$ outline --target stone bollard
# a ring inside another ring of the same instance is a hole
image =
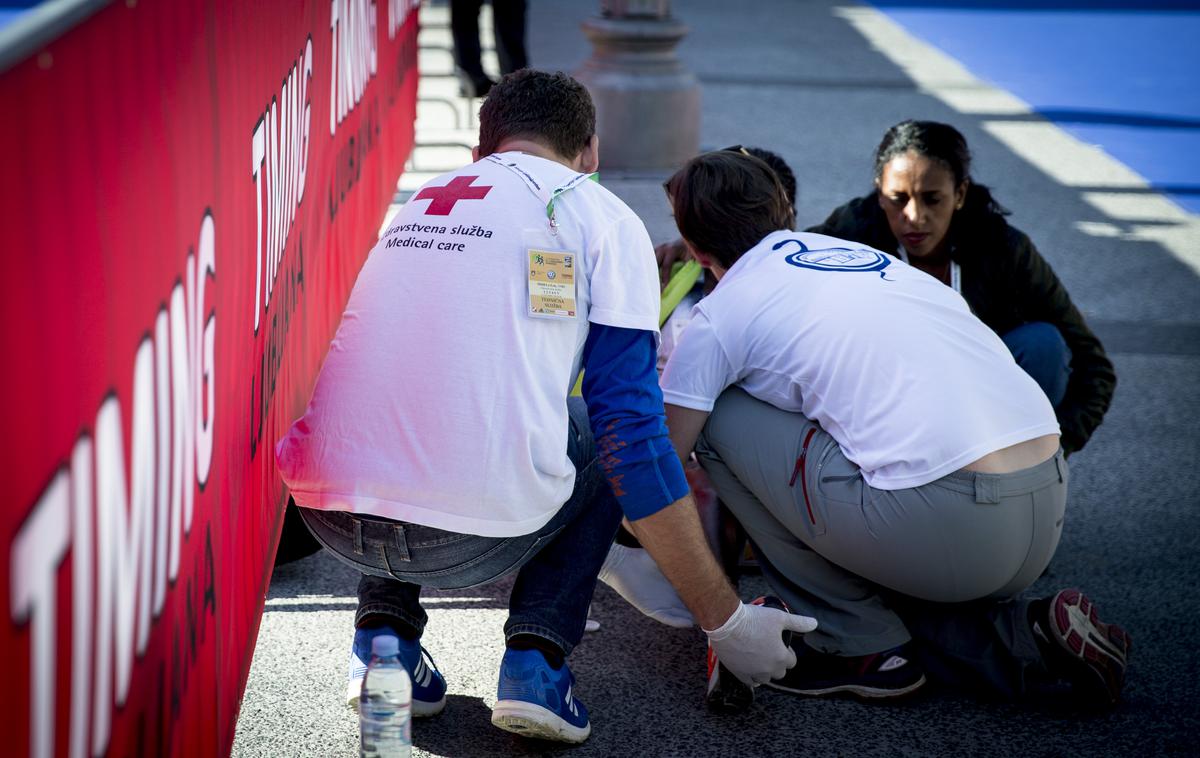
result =
[[[676,168],[696,154],[699,143],[700,94],[697,79],[677,58],[674,49],[689,29],[670,15],[669,0],[601,0],[601,15],[583,22],[582,29],[593,45],[593,54],[573,75],[588,88],[596,105],[602,169],[608,170],[668,170]]]

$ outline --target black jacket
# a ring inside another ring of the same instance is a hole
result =
[[[1114,369],[1097,337],[1090,330],[1060,281],[1026,234],[1008,225],[1001,214],[989,213],[977,225],[985,228],[958,229],[957,217],[951,232],[951,258],[960,265],[962,273],[962,294],[974,313],[1000,336],[1024,323],[1039,321],[1051,323],[1061,332],[1071,352],[1071,372],[1066,394],[1056,411],[1062,432],[1061,443],[1067,453],[1083,448],[1110,405],[1117,380]],[[807,230],[858,242],[891,254],[899,248],[874,193],[855,199],[833,211],[824,223]]]

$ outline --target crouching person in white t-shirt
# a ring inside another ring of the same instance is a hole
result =
[[[803,695],[852,694],[865,698],[892,698],[915,692],[929,676],[1009,695],[1023,695],[1036,685],[1069,682],[1080,695],[1107,705],[1118,700],[1130,641],[1118,626],[1101,623],[1088,599],[1073,588],[1038,600],[1013,600],[1039,576],[1054,554],[1062,527],[1068,476],[1054,411],[1036,383],[1018,366],[1002,341],[972,314],[960,295],[916,268],[860,244],[791,230],[794,220],[778,180],[766,165],[751,157],[723,152],[697,156],[666,184],[679,229],[695,257],[720,280],[715,290],[697,305],[665,369],[662,384],[671,438],[681,457],[694,451],[725,503],[747,530],[768,581],[792,609],[818,618],[821,628],[793,641],[799,663],[770,687]]]
[[[309,407],[275,448],[280,470],[313,534],[335,555],[362,573],[347,699],[356,702],[373,638],[384,632],[399,636],[401,659],[413,678],[413,715],[430,716],[444,708],[446,683],[419,644],[427,620],[418,598],[422,587],[459,588],[483,584],[516,571],[492,724],[523,735],[574,742],[584,741],[592,727],[565,659],[581,639],[596,578],[622,514],[671,580],[733,674],[756,684],[782,676],[796,658],[780,637],[785,629],[809,631],[813,620],[740,602],[707,549],[681,467],[667,436],[655,364],[659,298],[655,258],[646,229],[631,210],[592,179],[599,161],[594,109],[586,89],[566,75],[523,70],[505,77],[482,103],[476,163],[431,180],[407,202],[364,263],[315,386]],[[586,368],[582,402],[567,400],[581,368]]]

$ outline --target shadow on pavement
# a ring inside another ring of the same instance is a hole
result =
[[[415,722],[413,746],[434,755],[455,756],[482,755],[556,755],[572,750],[572,746],[540,740],[528,740],[491,726],[491,709],[481,698],[448,694],[446,710],[436,718]]]

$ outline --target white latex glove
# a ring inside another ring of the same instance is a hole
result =
[[[818,623],[813,618],[784,612],[779,609],[742,603],[722,626],[715,630],[704,630],[719,661],[740,680],[754,686],[782,677],[796,662],[795,652],[783,643],[782,635],[786,629],[796,633],[807,633],[816,629]]]

